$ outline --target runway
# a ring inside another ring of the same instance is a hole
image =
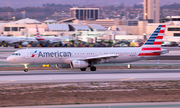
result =
[[[148,81],[167,80],[180,80],[180,69],[120,69],[114,70],[111,69],[107,70],[99,70],[95,72],[88,71],[84,72],[82,72],[78,70],[37,70],[31,70],[27,73],[25,73],[22,71],[0,71],[0,84],[4,84],[23,83],[55,83],[74,82],[88,82],[107,81]]]
[[[97,104],[90,104],[74,105],[57,105],[41,106],[32,106],[16,107],[6,107],[9,108],[179,108],[180,104],[179,102],[155,102],[151,103],[113,103]]]

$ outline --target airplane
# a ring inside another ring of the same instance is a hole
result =
[[[87,47],[81,48],[45,48],[31,49],[27,49],[19,50],[15,52],[10,56],[6,60],[11,63],[20,64],[25,66],[24,72],[28,72],[28,65],[33,64],[56,64],[56,67],[60,68],[65,68],[69,67],[70,68],[80,69],[82,71],[86,71],[86,68],[90,67],[91,72],[92,71],[96,71],[96,66],[95,68],[94,64],[103,63],[124,63],[137,61],[151,58],[159,56],[162,54],[168,53],[169,51],[165,49],[161,49],[161,45],[165,30],[166,26],[167,25],[159,25],[157,28],[145,43],[145,44],[140,47],[122,48],[121,47],[117,48],[118,47],[112,48],[106,48],[108,47],[102,48],[85,48]]]
[[[38,27],[36,24],[36,30],[37,34],[36,39],[40,42],[38,43],[47,44],[51,44],[59,42],[62,42],[63,38],[62,40],[62,37],[53,37],[41,36],[38,29]]]
[[[25,46],[32,42],[37,42],[37,40],[33,37],[12,37],[4,36],[0,36],[0,43],[1,43],[11,44],[20,43]]]

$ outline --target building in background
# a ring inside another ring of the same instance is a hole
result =
[[[144,19],[151,23],[159,23],[160,17],[160,0],[144,0]]]
[[[71,16],[71,18],[75,18],[81,20],[94,20],[99,19],[99,8],[70,8]]]
[[[97,24],[102,26],[106,28],[107,30],[110,26],[111,27],[115,25],[119,25],[120,21],[120,19],[118,18],[114,19],[104,19],[90,20],[74,20],[73,23],[78,24]]]
[[[96,24],[88,24],[90,25],[84,24],[80,24],[69,22],[71,23],[66,22],[67,20],[63,20],[65,21],[63,24],[62,22],[60,23],[55,20],[48,20],[41,22],[37,20],[33,19],[25,18],[27,19],[22,19],[17,21],[2,23],[0,23],[0,31],[1,35],[10,36],[16,36],[14,37],[23,36],[28,36],[32,37],[36,36],[36,25],[38,26],[40,33],[40,35],[49,36],[71,36],[75,34],[75,35],[79,35],[83,33],[84,32],[87,34],[95,34],[98,36],[104,34],[107,30],[107,29],[100,25]],[[69,20],[73,20],[71,19],[70,19]]]

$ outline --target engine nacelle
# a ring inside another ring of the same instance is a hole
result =
[[[27,42],[23,42],[22,44],[21,42],[21,45],[26,46],[30,43]]]
[[[89,63],[86,61],[76,60],[73,60],[70,64],[72,69],[73,68],[85,68],[89,67]]]
[[[56,64],[56,68],[71,68],[70,64]]]

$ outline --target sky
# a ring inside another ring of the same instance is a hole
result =
[[[81,6],[84,5],[96,4],[97,5],[121,5],[119,4],[123,3],[127,6],[130,6],[134,4],[139,4],[143,2],[143,0],[0,0],[0,7],[5,7],[9,6],[15,8],[28,7],[39,6],[43,6],[41,5],[49,3],[52,4],[50,3],[61,4],[68,4],[72,5],[74,4],[78,5],[77,4]],[[172,4],[176,2],[176,3],[180,3],[180,0],[160,0],[160,5],[163,5]]]

